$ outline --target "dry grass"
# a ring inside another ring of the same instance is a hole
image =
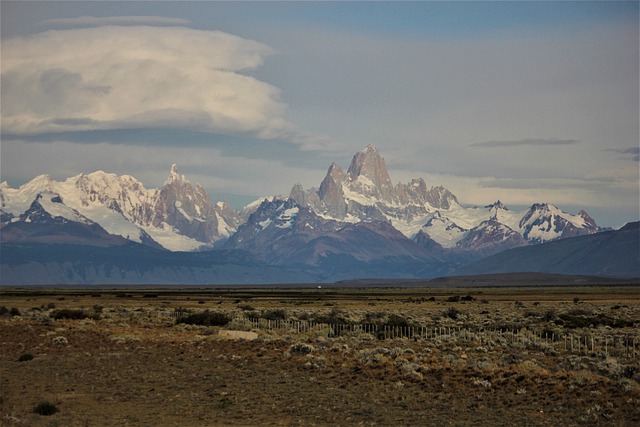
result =
[[[513,345],[495,338],[484,342],[442,339],[424,340],[407,339],[379,340],[370,334],[354,333],[331,338],[323,330],[257,330],[258,340],[230,340],[218,334],[219,326],[177,324],[171,315],[177,307],[199,312],[207,309],[239,316],[282,310],[289,319],[340,316],[347,322],[384,321],[398,315],[412,324],[487,326],[513,323],[532,329],[551,328],[561,333],[566,327],[555,323],[560,314],[578,310],[586,316],[604,315],[637,322],[623,329],[637,336],[640,313],[640,297],[637,288],[588,288],[566,289],[390,290],[241,290],[143,291],[127,290],[128,297],[119,296],[122,291],[49,291],[33,292],[2,290],[0,306],[19,309],[20,316],[0,315],[0,425],[61,426],[110,425],[178,425],[182,426],[247,425],[638,425],[640,421],[640,361],[597,354],[553,352],[537,345]],[[52,319],[51,312],[64,309],[80,310],[100,317],[79,319]],[[34,407],[44,401],[52,403],[60,411],[47,417],[34,412]],[[473,295],[475,301],[446,302],[451,295]],[[612,328],[603,325],[584,329],[592,333],[605,333]],[[456,319],[443,315],[452,306],[459,312]],[[25,354],[33,355],[33,360],[18,361]],[[236,329],[247,329],[242,322],[235,322]]]

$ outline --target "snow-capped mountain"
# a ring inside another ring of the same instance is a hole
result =
[[[462,206],[454,194],[442,186],[428,188],[423,178],[416,178],[405,184],[392,185],[384,160],[374,146],[370,145],[355,155],[346,173],[336,163],[332,164],[320,186],[306,191],[300,184],[295,184],[289,196],[300,205],[309,208],[322,217],[342,222],[387,221],[407,237],[430,247],[436,244],[447,250],[479,252],[486,255],[514,247],[543,242],[602,231],[592,218],[582,210],[578,215],[569,214],[550,204],[535,204],[526,210],[518,212],[511,211],[499,201],[483,208],[471,208]]]
[[[52,218],[58,217],[84,224],[98,224],[109,233],[134,241],[175,251],[194,251],[208,248],[234,236],[233,243],[260,252],[276,238],[272,231],[280,232],[294,226],[298,240],[307,240],[336,232],[348,224],[371,223],[387,223],[429,253],[472,253],[478,256],[487,256],[513,247],[539,243],[601,231],[592,218],[582,210],[578,215],[569,214],[550,204],[536,204],[522,211],[512,211],[499,201],[484,207],[464,207],[449,190],[441,186],[428,187],[421,177],[406,183],[392,183],[384,160],[373,145],[369,145],[362,151],[355,154],[346,173],[336,162],[331,165],[319,187],[306,190],[298,183],[292,188],[287,207],[282,207],[284,202],[274,197],[258,200],[238,212],[223,202],[213,203],[199,183],[194,186],[173,165],[166,181],[161,189],[147,189],[133,176],[111,174],[100,171],[75,176],[59,182],[44,174],[14,190],[4,183],[0,184],[0,219],[2,224],[31,220],[33,214],[27,214],[37,201],[39,211],[47,212]],[[233,236],[243,223],[251,225],[251,237],[246,227],[238,235]],[[261,218],[252,220],[250,215],[257,211]]]
[[[213,246],[216,241],[227,238],[234,233],[240,222],[240,214],[222,202],[213,205],[209,197],[200,185],[193,186],[173,165],[168,178],[161,189],[147,189],[135,178],[127,175],[119,176],[100,171],[74,176],[62,182],[56,181],[46,175],[42,175],[16,189],[11,188],[4,182],[0,187],[0,217],[3,224],[19,221],[29,221],[32,215],[26,215],[36,202],[40,211],[46,212],[53,218],[64,218],[69,221],[87,224],[92,223],[98,224],[111,234],[121,236],[132,241],[150,245],[159,245],[172,251],[191,251]]]
[[[441,186],[428,186],[424,179],[416,178],[405,183],[392,183],[383,158],[372,145],[355,154],[346,172],[334,162],[318,187],[306,190],[299,184],[294,185],[288,198],[264,196],[237,212],[223,202],[213,203],[202,186],[192,184],[172,166],[168,177],[161,189],[147,189],[133,176],[111,174],[100,171],[75,176],[59,182],[46,175],[39,176],[16,189],[0,183],[0,241],[2,245],[2,280],[18,283],[115,283],[119,281],[134,283],[181,283],[311,281],[330,281],[359,278],[425,278],[448,275],[465,265],[507,250],[519,251],[525,247],[603,231],[587,213],[568,214],[552,204],[538,203],[519,211],[512,211],[499,201],[483,207],[465,207],[450,191]]]
[[[257,256],[261,260],[272,265],[291,266],[305,270],[311,269],[335,280],[356,277],[422,277],[426,275],[447,274],[454,267],[447,262],[431,255],[430,251],[407,238],[386,221],[362,221],[353,223],[324,218],[290,198],[284,199],[265,200],[231,238],[224,243],[223,248],[233,250],[245,250]]]

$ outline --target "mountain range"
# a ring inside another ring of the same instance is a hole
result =
[[[499,201],[480,207],[463,206],[451,192],[442,186],[428,187],[421,177],[406,183],[392,183],[384,160],[372,145],[355,154],[347,171],[333,162],[318,188],[305,189],[299,184],[294,185],[288,197],[264,197],[240,210],[233,209],[225,202],[213,203],[202,185],[192,185],[173,164],[162,189],[147,189],[133,176],[109,174],[101,171],[78,175],[59,182],[44,174],[15,189],[4,183],[0,185],[0,242],[2,246],[2,282],[21,282],[38,278],[21,279],[16,266],[28,264],[31,253],[38,254],[38,264],[60,272],[61,254],[68,250],[68,263],[73,271],[58,274],[56,281],[89,282],[128,280],[137,283],[170,277],[177,283],[205,283],[220,280],[243,283],[256,282],[284,281],[329,281],[367,277],[418,278],[448,275],[468,264],[513,248],[533,248],[540,244],[604,232],[584,210],[573,216],[548,203],[537,203],[522,211],[512,211]],[[115,263],[127,274],[104,268],[99,262],[122,258],[113,254],[128,253],[128,258]],[[135,269],[136,250],[150,268],[141,272]],[[91,262],[78,254],[84,252],[98,251]],[[220,274],[226,264],[239,267]],[[47,252],[55,251],[57,256],[47,258]],[[272,275],[259,275],[260,269]]]

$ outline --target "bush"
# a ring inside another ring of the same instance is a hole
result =
[[[459,310],[454,307],[450,307],[452,308],[449,308],[443,312],[443,316],[455,320],[457,320],[460,314],[461,314],[460,310]]]
[[[595,316],[593,315],[581,315],[569,314],[572,313],[560,314],[555,322],[567,328],[584,328],[593,325],[594,327],[603,326],[607,326],[615,328],[634,327],[634,322],[630,320],[620,319],[614,319],[605,315],[600,314]]]
[[[342,311],[338,309],[332,309],[331,312],[326,315],[316,315],[313,321],[318,323],[333,324],[349,324],[348,320],[344,316]]]
[[[447,298],[447,301],[450,302],[459,302],[461,299],[462,298],[458,295],[454,295]]]
[[[46,402],[41,402],[41,403],[34,407],[33,412],[44,416],[49,416],[59,412],[59,410],[55,404],[45,401]]]
[[[549,309],[551,310],[548,310],[543,314],[542,319],[543,321],[548,322],[554,321],[556,317],[556,313],[555,312],[553,309]]]
[[[311,353],[314,349],[314,347],[310,345],[302,343],[297,343],[292,345],[291,345],[289,349],[290,354],[295,355],[306,355]]]
[[[19,309],[15,307],[12,307],[9,311],[9,315],[12,316],[21,316],[21,313]]]
[[[261,317],[267,320],[285,320],[287,316],[287,312],[283,309],[273,309],[275,310],[270,310],[264,311],[261,315]]]
[[[18,360],[20,362],[33,360],[34,356],[28,353],[25,353],[20,356]]]
[[[228,324],[231,320],[231,318],[225,314],[220,312],[215,312],[208,310],[203,311],[205,312],[198,313],[194,313],[187,316],[178,318],[176,321],[177,324],[183,323],[187,324],[207,326],[224,326]]]
[[[75,320],[88,318],[92,318],[98,320],[97,313],[96,315],[92,315],[82,310],[66,309],[58,310],[51,313],[50,317],[51,317],[57,320],[64,319],[70,319]]]
[[[9,313],[9,309],[5,306],[0,306],[0,315],[5,315]]]
[[[391,327],[406,327],[410,326],[408,321],[403,317],[395,314],[391,314],[388,319],[385,325]]]

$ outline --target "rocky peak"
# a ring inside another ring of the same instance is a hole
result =
[[[442,186],[437,186],[431,188],[428,193],[427,197],[427,201],[431,206],[439,209],[443,209],[447,210],[451,208],[454,204],[459,204],[459,203],[455,195],[453,194],[447,189]]]
[[[304,188],[299,182],[292,187],[289,197],[291,199],[301,206],[306,206],[306,196]]]
[[[499,210],[497,209],[508,210],[507,206],[503,204],[500,200],[497,200],[495,203],[485,206],[485,208]]]
[[[393,188],[384,159],[379,154],[375,146],[369,144],[364,150],[355,154],[348,170],[347,174],[352,181],[357,184],[357,190],[363,191],[363,194],[371,193],[372,196],[389,201],[393,200],[394,192]]]
[[[346,215],[347,207],[344,196],[342,185],[346,178],[345,174],[339,166],[334,162],[330,167],[318,190],[318,195],[320,199],[329,213],[337,218],[342,218]]]
[[[169,184],[176,181],[182,181],[182,182],[186,181],[188,182],[184,176],[179,174],[176,164],[172,164],[170,171],[169,176],[165,182],[165,185]]]
[[[578,213],[578,216],[584,220],[585,224],[585,228],[591,228],[595,229],[599,228],[596,223],[594,219],[588,215],[586,211],[582,210]]]

